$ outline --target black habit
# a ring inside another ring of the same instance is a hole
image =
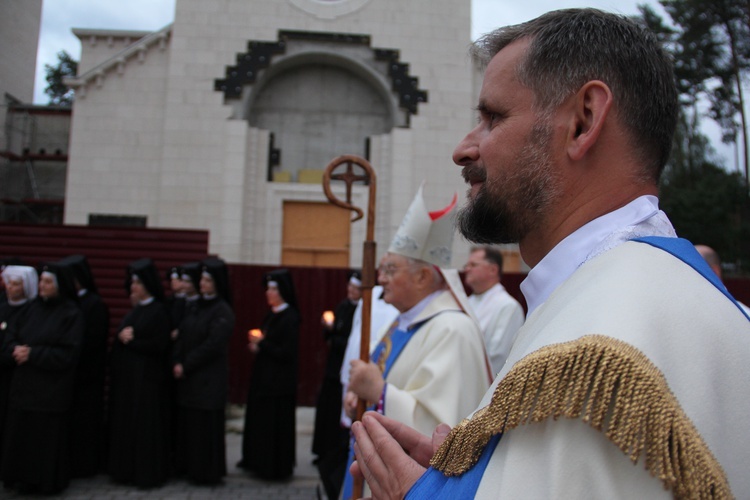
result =
[[[89,477],[103,471],[105,434],[105,414],[104,405],[107,347],[109,332],[109,311],[99,294],[88,290],[78,301],[83,313],[86,326],[78,368],[76,373],[71,418],[71,477]]]
[[[333,328],[323,332],[329,348],[324,376],[316,406],[312,451],[318,458],[318,467],[327,495],[332,498],[337,498],[343,480],[347,459],[349,431],[341,426],[342,388],[340,372],[353,322],[353,318],[357,303],[346,299],[336,307]]]
[[[261,478],[272,479],[283,479],[292,475],[295,462],[296,402],[298,351],[300,316],[296,308],[291,305],[279,313],[269,312],[260,328],[266,337],[258,344],[259,350],[256,356],[249,388],[246,405],[241,467],[255,473]]]
[[[177,448],[177,472],[184,472],[189,480],[202,484],[216,484],[226,475],[225,430],[225,409],[228,393],[228,344],[233,331],[235,318],[232,309],[223,299],[217,297],[210,299],[201,299],[180,324],[179,333],[174,346],[174,365],[182,364],[183,376],[177,382],[178,425]]]
[[[15,367],[9,393],[9,410],[4,436],[2,459],[2,476],[6,487],[19,487],[22,491],[52,494],[61,492],[69,483],[68,453],[69,415],[72,399],[75,371],[85,326],[82,313],[74,301],[61,297],[46,299],[36,298],[19,319],[18,327],[5,346],[7,356],[17,346],[27,345],[31,348],[28,361]]]
[[[165,482],[169,471],[168,456],[168,415],[169,397],[167,392],[169,372],[169,365],[165,362],[170,342],[171,321],[167,311],[161,302],[154,300],[144,305],[139,304],[127,314],[118,328],[118,332],[129,326],[133,328],[134,338],[125,345],[115,336],[111,358],[111,382],[109,472],[113,480],[143,488],[159,486]]]
[[[17,327],[17,320],[31,304],[32,300],[28,300],[19,305],[12,305],[6,301],[0,301],[0,460],[2,452],[2,436],[7,417],[10,385],[14,368],[16,364],[12,356],[12,349],[8,350],[7,346],[13,335],[12,331]]]
[[[333,326],[330,330],[324,330],[324,337],[329,348],[323,379],[316,405],[315,422],[312,447],[313,454],[323,457],[334,445],[340,434],[341,428],[340,423],[342,400],[342,387],[340,379],[340,372],[353,320],[356,304],[345,298],[335,309],[335,318]]]

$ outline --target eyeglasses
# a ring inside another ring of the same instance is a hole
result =
[[[386,277],[391,278],[400,270],[414,267],[413,263],[401,266],[398,266],[394,264],[388,264],[382,265],[377,268],[378,274]]]
[[[470,262],[472,261],[468,262],[464,265],[464,269],[471,269],[479,267],[485,266],[488,264],[485,262]]]

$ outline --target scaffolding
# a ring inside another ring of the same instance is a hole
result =
[[[65,176],[67,168],[67,146],[70,124],[70,109],[50,106],[24,105],[6,94],[2,113],[4,117],[2,140],[0,144],[0,221],[39,223],[62,223],[62,209],[64,200]]]

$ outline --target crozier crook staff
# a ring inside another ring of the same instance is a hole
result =
[[[369,346],[370,340],[372,289],[375,283],[375,266],[376,244],[374,237],[376,190],[376,177],[375,172],[370,163],[363,158],[353,155],[342,155],[332,160],[325,169],[322,182],[324,192],[329,201],[333,204],[357,213],[350,222],[355,222],[363,217],[363,210],[352,204],[352,184],[360,181],[369,186],[366,228],[366,236],[363,246],[362,275],[362,297],[363,305],[362,310],[361,337],[359,359],[368,362],[370,358]],[[331,180],[338,180],[346,183],[346,202],[342,201],[335,196],[331,190]],[[366,401],[360,399],[357,406],[356,420],[360,420],[365,410]],[[354,492],[361,492],[363,485],[361,481],[355,481]],[[345,164],[347,169],[344,173],[334,174],[336,168]],[[365,171],[363,175],[355,174],[353,164]]]

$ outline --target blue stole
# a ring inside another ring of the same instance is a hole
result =
[[[681,238],[662,237],[653,236],[649,237],[638,238],[631,241],[643,242],[667,252],[686,263],[710,282],[738,308],[746,318],[750,319],[743,309],[729,292],[715,273],[708,265],[705,260],[695,249],[692,243],[685,239]]]
[[[431,467],[425,472],[409,491],[406,496],[406,500],[425,500],[474,498],[485,470],[493,453],[501,438],[502,433],[492,437],[483,451],[477,464],[462,475],[449,477]],[[746,318],[747,315],[703,258],[689,241],[681,238],[651,236],[630,240],[647,244],[667,252],[684,262],[700,274],[736,305]]]
[[[481,455],[477,463],[469,470],[459,476],[445,476],[442,472],[430,467],[411,488],[404,499],[408,500],[432,500],[444,498],[449,499],[465,499],[474,498],[486,468],[493,453],[503,434],[497,434],[491,438]]]
[[[413,335],[424,323],[424,321],[413,325],[406,330],[401,330],[396,328],[398,323],[395,321],[389,330],[373,351],[371,355],[371,360],[377,363],[384,361],[383,369],[383,378],[386,378],[390,370]],[[349,472],[349,468],[354,460],[354,440],[353,435],[350,438],[349,455],[345,472],[345,476],[343,490],[343,499],[348,500],[352,498],[353,478]],[[367,409],[371,411],[377,409],[377,403]],[[380,359],[384,352],[387,357],[385,360]]]

